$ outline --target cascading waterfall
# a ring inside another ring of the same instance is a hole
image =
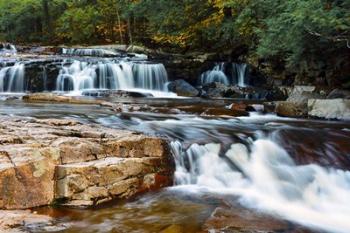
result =
[[[247,64],[238,64],[234,63],[232,64],[233,68],[233,70],[232,68],[235,78],[236,76],[238,86],[243,87],[245,87],[247,85],[246,82],[246,78]]]
[[[20,63],[16,63],[15,65],[7,67],[2,68],[0,71],[0,92],[25,92],[25,68],[24,64]]]
[[[241,202],[246,206],[264,211],[312,228],[324,231],[344,233],[349,232],[350,226],[350,205],[349,201],[350,193],[350,172],[346,171],[333,169],[329,170],[315,164],[305,165],[296,165],[287,152],[270,139],[259,139],[255,141],[248,142],[250,148],[242,144],[232,144],[230,149],[223,155],[219,156],[221,148],[221,144],[211,144],[203,145],[193,144],[189,149],[184,150],[181,143],[176,141],[171,144],[176,160],[176,182],[180,185],[195,185],[206,188],[214,192],[236,195],[241,197]]]
[[[167,72],[163,64],[153,64],[141,63],[137,63],[133,65],[134,76],[135,82],[135,87],[138,88],[152,90],[165,91],[166,89],[165,85],[168,81],[168,77]]]
[[[241,87],[246,87],[247,85],[247,64],[229,63],[222,62],[217,64],[216,64],[213,69],[205,72],[201,75],[200,80],[200,85],[201,85],[214,82],[218,82],[228,86],[229,85],[235,85],[235,84]],[[232,65],[229,68],[228,65]],[[228,70],[231,70],[231,72],[228,72]],[[229,75],[227,73],[232,73]]]
[[[62,54],[64,55],[83,56],[93,56],[97,57],[112,56],[117,56],[119,55],[117,52],[110,50],[98,48],[62,48]]]
[[[164,65],[160,64],[136,63],[124,62],[114,63],[116,62],[96,63],[97,64],[79,61],[75,61],[69,66],[63,65],[61,70],[57,79],[57,91],[81,91],[87,89],[102,89],[125,90],[138,88],[139,89],[161,91],[165,91],[165,85],[168,81],[167,73]]]
[[[1,53],[4,54],[15,54],[17,53],[17,49],[16,48],[13,44],[5,43],[4,44],[0,44],[0,55]]]
[[[223,61],[222,63],[216,64],[212,70],[204,72],[201,76],[200,81],[200,83],[201,85],[214,82],[218,82],[223,84],[225,85],[229,85],[230,83],[229,78],[226,76],[225,71],[225,64]]]

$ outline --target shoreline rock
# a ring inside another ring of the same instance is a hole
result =
[[[160,138],[149,136],[128,131],[111,129],[96,125],[82,124],[72,120],[59,120],[55,119],[39,120],[29,118],[11,117],[0,117],[0,209],[24,209],[54,204],[75,205],[81,206],[94,205],[114,199],[123,198],[129,198],[139,193],[171,185],[173,181],[174,163],[167,142]]]
[[[308,115],[311,117],[327,119],[332,119],[350,121],[350,99],[343,99],[337,98],[339,99],[309,99],[308,102]]]

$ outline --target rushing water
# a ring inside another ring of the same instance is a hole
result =
[[[62,54],[65,55],[84,56],[107,57],[105,56],[117,56],[120,54],[115,51],[105,49],[97,48],[63,48],[62,50]]]
[[[230,85],[235,84],[241,87],[243,87],[247,86],[247,64],[228,63],[224,62],[219,62],[221,63],[216,64],[213,69],[205,72],[201,75],[199,84],[201,85],[210,83],[214,82],[218,82],[223,84],[226,85]]]
[[[25,69],[24,64],[20,63],[17,63],[12,66],[8,67],[6,67],[0,70],[0,92],[24,92],[25,90]]]
[[[176,186],[157,193],[147,195],[130,202],[112,204],[92,210],[44,209],[39,211],[56,217],[58,221],[71,224],[65,232],[159,232],[174,223],[186,229],[182,232],[198,232],[213,210],[224,202],[230,203],[233,212],[238,204],[249,210],[249,216],[253,216],[257,213],[263,213],[270,218],[284,219],[306,227],[315,232],[349,232],[350,206],[349,202],[350,192],[350,147],[348,142],[350,138],[350,124],[346,122],[328,122],[280,118],[275,116],[255,114],[249,117],[223,118],[201,117],[194,113],[173,110],[182,106],[194,107],[199,104],[192,100],[161,100],[139,99],[140,104],[148,104],[154,109],[146,112],[127,112],[115,114],[99,107],[73,106],[68,105],[36,104],[30,105],[17,102],[1,104],[0,113],[34,117],[72,118],[87,122],[92,122],[116,128],[129,129],[166,137],[172,141],[171,145],[176,161]],[[227,102],[217,103],[209,101],[203,105],[224,107]]]
[[[178,232],[198,232],[211,226],[204,222],[219,208],[226,208],[235,215],[233,232],[275,232],[273,228],[265,227],[278,220],[286,226],[276,232],[296,232],[300,227],[309,232],[327,232],[346,233],[350,231],[350,143],[350,122],[330,122],[311,120],[299,120],[255,113],[247,117],[236,117],[203,115],[203,109],[213,109],[219,111],[231,104],[233,100],[222,100],[146,98],[134,99],[112,98],[107,100],[133,106],[147,106],[141,111],[129,111],[126,105],[123,112],[118,114],[103,107],[59,104],[31,104],[16,100],[0,101],[0,114],[42,118],[71,118],[88,123],[95,123],[115,128],[133,130],[149,134],[162,136],[169,140],[176,165],[174,187],[138,197],[133,200],[107,204],[98,208],[82,210],[74,210],[63,208],[40,208],[38,212],[49,214],[55,218],[57,222],[66,224],[66,233],[88,232],[159,232],[173,226],[182,228]],[[70,92],[74,95],[87,90],[127,90],[152,93],[156,97],[175,97],[166,90],[168,79],[167,72],[162,64],[155,64],[144,61],[138,62],[125,59],[62,59],[58,61],[59,70],[55,83],[55,90],[61,92]],[[207,71],[201,76],[200,85],[215,81],[226,85],[237,84],[243,87],[249,85],[247,64],[219,63],[211,71]],[[26,72],[26,63],[19,62],[6,65],[0,71],[0,92],[8,92],[12,93],[28,91]],[[104,56],[105,50],[62,50],[66,55],[92,56]],[[43,66],[41,76],[46,91],[49,81],[48,74],[53,67]],[[39,227],[30,231],[37,232],[49,231]],[[260,225],[258,219],[263,219],[268,224]]]
[[[60,69],[58,73],[57,77],[50,77],[55,80],[56,85],[55,90],[62,92],[72,92],[78,94],[85,90],[89,90],[93,89],[102,90],[108,89],[115,90],[128,90],[140,92],[147,92],[152,93],[157,96],[177,96],[167,91],[167,87],[168,77],[167,72],[163,64],[157,64],[145,62],[133,62],[129,61],[105,59],[100,61],[90,60],[85,61],[77,60],[65,60],[61,61],[61,66],[55,69]],[[27,66],[35,66],[34,61],[24,63],[16,63],[12,65],[6,66],[0,69],[0,92],[21,92],[32,91],[26,83],[34,81],[30,78],[25,76]],[[41,74],[43,82],[42,86],[44,91],[49,91],[46,84],[53,81],[48,79],[47,71],[49,68],[44,64],[38,68],[37,75]],[[59,62],[53,61],[48,64],[55,65]]]
[[[17,49],[16,48],[13,44],[5,43],[0,43],[0,55],[12,55],[17,53]]]

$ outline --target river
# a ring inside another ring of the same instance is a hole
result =
[[[0,71],[0,92],[16,92],[39,91],[52,91],[74,95],[80,95],[85,91],[92,89],[120,89],[148,93],[143,98],[122,98],[104,97],[104,100],[124,104],[125,108],[120,113],[98,105],[89,105],[42,103],[25,103],[20,99],[4,97],[0,102],[0,115],[42,118],[73,119],[86,123],[94,123],[114,128],[131,130],[163,137],[169,141],[176,164],[174,185],[160,191],[137,196],[131,200],[121,200],[86,209],[75,209],[60,207],[46,207],[35,209],[36,212],[52,216],[57,226],[63,226],[62,230],[48,229],[43,226],[34,225],[30,232],[62,232],[73,233],[84,232],[88,233],[103,232],[138,232],[143,233],[168,232],[327,232],[348,233],[350,229],[350,122],[282,118],[275,115],[251,112],[249,116],[239,117],[202,115],[203,110],[210,108],[219,112],[238,100],[224,99],[181,98],[167,90],[166,86],[168,81],[166,70],[162,64],[138,61],[144,56],[136,56],[135,60],[124,58],[122,60],[61,58],[53,61],[40,60],[36,61],[4,63],[4,67]],[[201,76],[202,82],[216,80],[224,84],[229,82],[219,65]],[[234,70],[238,70],[238,85],[245,86],[244,77],[246,70],[246,65],[236,65]],[[28,73],[32,64],[39,64],[39,68],[35,68],[35,75]],[[81,97],[91,99],[95,97]]]
[[[289,221],[284,232],[293,232],[301,226],[311,232],[348,232],[350,212],[348,198],[350,194],[350,155],[350,130],[348,122],[339,122],[308,120],[299,120],[255,113],[248,117],[204,117],[197,114],[176,110],[180,106],[196,109],[199,99],[160,99],[144,98],[137,100],[118,100],[132,104],[146,104],[153,107],[151,111],[141,111],[116,113],[98,106],[55,104],[26,104],[19,100],[1,102],[0,114],[42,118],[69,118],[89,123],[96,123],[115,128],[133,130],[165,137],[171,142],[172,150],[176,160],[176,170],[174,186],[161,191],[140,196],[133,200],[110,203],[97,208],[90,209],[40,208],[38,212],[48,214],[55,217],[58,223],[65,223],[69,227],[63,232],[158,232],[174,224],[182,227],[187,232],[199,232],[216,207],[226,206],[234,212],[247,211],[244,216],[237,217],[238,223],[250,220],[250,225],[254,225],[262,216],[272,223],[278,218]],[[201,101],[201,105],[213,106],[212,100]],[[240,226],[238,230],[244,232],[245,226]],[[264,230],[266,225],[259,229],[259,223],[256,230]],[[220,105],[225,106],[225,100]],[[248,224],[247,229],[253,227]]]

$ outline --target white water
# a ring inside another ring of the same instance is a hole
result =
[[[212,70],[204,72],[201,76],[200,80],[200,84],[205,84],[214,82],[218,82],[223,84],[225,85],[229,85],[230,83],[229,78],[226,76],[225,71],[225,63],[222,62],[214,66],[214,67]]]
[[[246,76],[247,78],[247,64],[240,64],[234,63],[230,64],[232,65],[231,69],[232,69],[231,75],[228,76],[225,71],[227,66],[229,63],[222,62],[217,64],[216,64],[213,69],[205,72],[201,75],[200,79],[200,83],[201,85],[210,83],[217,82],[221,83],[227,86],[232,84],[236,84],[241,87],[246,87],[247,85]]]
[[[167,93],[166,83],[168,82],[168,77],[164,65],[160,64],[139,63],[123,62],[116,63],[114,62],[100,63],[94,64],[86,62],[75,61],[69,66],[63,66],[57,79],[56,86],[57,91],[72,91],[76,93],[80,92],[84,90],[95,89],[129,90],[153,94],[158,97],[161,96],[167,97],[172,95]]]
[[[11,44],[5,43],[6,44],[2,44],[2,49],[0,49],[0,54],[11,55],[12,55],[17,53],[17,50],[15,46]]]
[[[62,50],[62,54],[66,55],[83,56],[95,56],[99,57],[108,56],[117,56],[119,55],[117,52],[105,49],[93,48],[63,48]]]
[[[9,67],[5,67],[0,70],[0,92],[25,92],[25,79],[24,81],[25,73],[25,69],[24,64],[18,63],[14,65]]]
[[[233,71],[236,71],[237,78],[237,82],[238,86],[242,87],[246,87],[246,76],[247,64],[239,64],[233,63]]]
[[[231,149],[225,153],[226,159],[219,157],[220,144],[194,145],[184,151],[180,142],[173,142],[172,146],[176,159],[176,182],[181,185],[195,185],[200,188],[205,188],[215,192],[237,195],[241,197],[241,203],[251,208],[257,209],[312,228],[329,232],[350,233],[350,172],[341,170],[328,170],[317,165],[313,164],[302,166],[296,165],[286,151],[270,139],[261,139],[251,142],[250,153],[244,144],[232,144]]]

